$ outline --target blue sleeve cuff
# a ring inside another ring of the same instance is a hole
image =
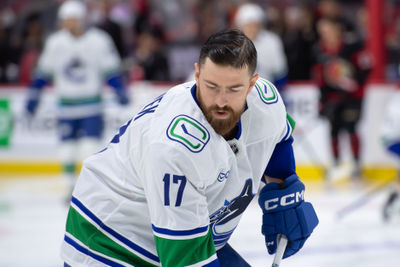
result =
[[[50,83],[50,80],[44,77],[40,76],[36,76],[31,83],[30,86],[31,89],[41,90],[44,86]]]
[[[400,142],[396,143],[395,143],[388,146],[387,149],[391,152],[395,154],[400,157]]]
[[[107,79],[107,84],[112,87],[117,91],[118,91],[124,90],[124,85],[122,77],[120,74],[116,74],[111,76]]]
[[[107,81],[107,84],[112,87],[113,87],[117,95],[119,103],[124,105],[129,103],[129,100],[126,89],[124,85],[123,79],[121,75],[120,74],[117,74],[110,76]]]
[[[34,114],[39,104],[40,95],[42,90],[44,86],[50,83],[50,79],[48,79],[42,76],[36,75],[35,76],[29,87],[28,98],[28,99],[25,107],[28,113],[33,114]]]
[[[276,145],[276,146],[270,159],[264,174],[269,177],[284,179],[296,173],[295,159],[294,156],[292,144],[293,142],[293,137],[291,136],[286,140],[282,141]]]

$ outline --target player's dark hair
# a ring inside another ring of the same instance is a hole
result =
[[[257,65],[257,52],[253,43],[242,31],[235,29],[227,29],[229,30],[224,30],[211,35],[201,48],[199,59],[199,65],[201,66],[205,61],[207,57],[215,64],[226,66],[231,66],[235,68],[241,68],[248,66],[249,73],[253,76]]]

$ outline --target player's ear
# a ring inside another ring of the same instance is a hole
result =
[[[194,63],[195,71],[195,76],[196,84],[198,84],[199,78],[199,74],[200,70],[199,65],[196,61],[196,63]]]
[[[257,73],[254,75],[253,75],[250,81],[250,85],[247,93],[251,93],[250,92],[254,86],[259,77],[259,74]]]

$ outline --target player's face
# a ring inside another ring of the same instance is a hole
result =
[[[341,40],[341,31],[339,26],[330,22],[326,21],[321,21],[318,25],[317,29],[322,41],[327,44],[334,45],[339,45]]]
[[[62,20],[62,27],[67,30],[71,32],[71,34],[75,35],[76,36],[80,36],[83,32],[84,25],[83,20],[76,18],[68,18]]]
[[[257,36],[262,28],[262,24],[258,22],[251,22],[246,24],[241,27],[242,30],[249,39],[254,40],[255,40]]]
[[[258,78],[258,74],[253,76],[249,74],[248,67],[240,68],[236,68],[229,66],[225,66],[217,65],[207,58],[201,67],[195,62],[195,73],[197,89],[196,94],[201,108],[207,119],[216,132],[221,135],[226,137],[234,128],[238,122],[245,106],[247,96],[250,92]]]

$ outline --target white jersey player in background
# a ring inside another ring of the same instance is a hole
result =
[[[257,67],[256,71],[264,78],[273,82],[282,94],[287,82],[287,77],[288,73],[286,56],[284,50],[283,44],[279,36],[273,32],[265,29],[266,17],[264,10],[256,4],[251,3],[247,3],[240,6],[239,7],[235,16],[234,23],[240,29],[252,40],[256,48],[258,56]]]
[[[400,146],[400,89],[397,89],[391,96],[388,104],[386,110],[382,127],[381,132],[382,139],[386,149],[390,152],[397,156],[398,161],[398,178],[397,183],[390,194],[386,203],[383,210],[383,216],[385,220],[389,220],[393,217],[399,217],[400,213]]]
[[[77,162],[82,158],[98,151],[103,127],[102,104],[102,89],[105,82],[114,88],[121,104],[128,104],[127,94],[123,84],[120,72],[120,59],[109,36],[101,30],[93,28],[85,29],[86,6],[80,1],[69,0],[64,2],[59,9],[58,15],[62,28],[48,37],[38,62],[30,88],[26,109],[33,116],[39,103],[40,94],[44,86],[49,83],[53,83],[58,106],[58,131],[61,139],[60,154],[63,164],[64,173],[72,189],[74,181]]]
[[[269,254],[275,253],[277,245],[277,234],[284,234],[290,242],[283,257],[289,257],[300,249],[319,221],[311,204],[304,201],[304,185],[297,176],[292,148],[293,121],[287,114],[279,93],[272,83],[254,74],[257,60],[257,53],[251,41],[240,30],[225,30],[211,36],[203,46],[200,53],[199,62],[195,64],[195,80],[174,87],[147,105],[121,128],[105,149],[86,159],[74,190],[66,224],[66,232],[62,248],[62,256],[67,266],[236,266],[250,266],[227,242],[238,224],[243,212],[262,186],[259,201],[263,214],[263,232]]]

